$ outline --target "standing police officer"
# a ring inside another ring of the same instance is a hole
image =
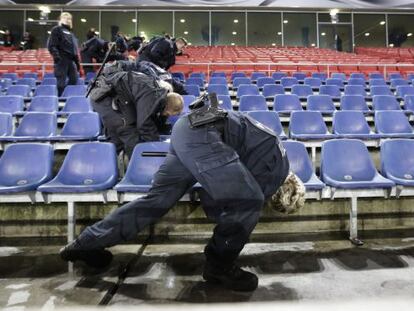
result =
[[[154,177],[152,187],[147,196],[128,203],[117,209],[101,221],[85,229],[76,240],[62,249],[60,255],[66,261],[84,260],[89,265],[101,266],[110,263],[112,255],[106,248],[132,239],[148,225],[155,222],[168,212],[189,189],[198,181],[201,185],[200,200],[208,217],[213,219],[217,224],[212,237],[205,248],[206,262],[203,274],[205,280],[223,285],[228,288],[241,291],[251,291],[257,288],[258,282],[257,276],[236,266],[235,262],[257,223],[264,201],[274,197],[279,187],[288,179],[296,179],[295,175],[289,174],[289,164],[283,147],[274,133],[249,117],[237,112],[227,112],[214,108],[218,105],[216,96],[210,96],[211,107],[204,106],[179,119],[172,130],[171,147],[164,163]],[[296,194],[296,190],[287,193]]]
[[[68,82],[69,85],[76,85],[77,81],[77,73],[80,69],[80,65],[79,61],[78,52],[77,40],[71,31],[72,27],[72,15],[64,11],[60,16],[59,25],[53,27],[48,43],[48,49],[54,60],[54,74],[57,80],[58,93],[60,97],[66,85],[66,78],[68,77],[69,81]]]

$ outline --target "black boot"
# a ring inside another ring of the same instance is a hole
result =
[[[207,282],[221,284],[225,287],[232,290],[237,291],[253,291],[257,288],[258,284],[258,279],[256,275],[252,273],[243,270],[239,267],[235,265],[228,269],[223,269],[219,268],[207,263],[204,268],[203,277]]]
[[[65,261],[70,261],[74,262],[78,260],[83,261],[88,265],[95,268],[103,268],[110,264],[112,260],[113,256],[111,252],[107,250],[103,249],[93,249],[87,250],[83,249],[77,240],[76,240],[71,243],[60,249],[59,253],[61,258]]]

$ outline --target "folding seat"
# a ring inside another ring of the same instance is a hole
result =
[[[38,74],[34,72],[27,72],[23,74],[23,78],[31,78],[36,80],[34,81],[38,80]]]
[[[226,78],[222,77],[211,77],[209,81],[209,85],[211,85],[218,84],[227,86],[227,82]]]
[[[75,112],[92,112],[92,108],[89,99],[83,96],[70,96],[72,97],[68,97],[66,102],[65,105],[60,113],[61,114],[67,114]]]
[[[313,89],[319,89],[319,88],[322,84],[322,80],[318,78],[305,78],[304,80],[304,84],[309,86]]]
[[[154,175],[165,161],[166,155],[170,148],[170,144],[165,142],[148,142],[146,143],[141,143],[135,146],[134,150],[125,175],[123,178],[114,188],[117,192],[132,192],[145,193],[151,188]]]
[[[345,95],[341,97],[340,108],[342,110],[350,110],[361,111],[367,113],[372,111],[369,109],[365,99],[364,96],[358,95]]]
[[[53,77],[54,78],[46,78],[42,80],[41,85],[52,85],[56,86],[57,84],[57,79]]]
[[[43,79],[56,78],[53,72],[46,72],[43,77]]]
[[[79,78],[78,76],[76,85],[85,85],[85,80],[83,78]]]
[[[57,87],[54,85],[40,85],[35,89],[34,96],[34,97],[39,96],[58,96]]]
[[[245,85],[243,84],[239,86],[237,92],[237,96],[235,97],[239,98],[244,95],[260,95],[259,88],[255,85],[250,85],[252,84]]]
[[[335,72],[331,74],[331,78],[335,79],[339,79],[343,81],[343,82],[347,80],[346,77],[345,73],[335,73]]]
[[[311,87],[307,85],[303,85],[295,84],[297,85],[293,85],[291,89],[291,93],[297,95],[298,97],[302,99],[306,99],[308,96],[313,95],[313,92]]]
[[[232,81],[236,78],[240,78],[247,77],[245,73],[243,72],[233,72],[231,75],[231,81],[234,82]]]
[[[408,139],[393,139],[384,141],[381,145],[381,171],[384,176],[397,184],[397,185],[405,187],[414,187],[414,140]],[[401,188],[397,187],[397,198],[401,194],[402,190]]]
[[[407,95],[414,95],[414,87],[412,86],[397,86],[397,90],[396,92],[398,97],[403,98]]]
[[[218,99],[220,107],[221,108],[228,111],[232,111],[233,109],[233,108],[230,96],[228,95],[218,95]]]
[[[188,113],[189,111],[189,105],[195,101],[197,97],[193,95],[189,94],[190,95],[182,95],[183,99],[183,113]]]
[[[251,79],[252,81],[256,81],[260,78],[264,78],[268,76],[265,73],[261,72],[253,72],[251,75]]]
[[[280,81],[283,77],[287,77],[287,73],[283,72],[275,72],[273,73],[272,74],[272,78],[277,81]]]
[[[11,82],[16,82],[18,80],[18,76],[17,73],[4,73],[2,76],[2,78],[7,78],[11,80],[13,81]]]
[[[317,78],[321,80],[323,82],[325,82],[328,77],[328,75],[326,73],[322,72],[314,72],[316,73],[312,73],[311,77],[313,78]]]
[[[75,96],[85,96],[86,94],[86,86],[84,85],[67,85],[64,90],[61,97],[63,98],[67,98]]]
[[[373,97],[373,109],[374,111],[385,110],[401,110],[401,109],[400,105],[395,96],[389,95],[377,95]]]
[[[351,73],[350,75],[350,79],[361,79],[365,81],[365,77],[364,73]],[[348,82],[349,84],[349,81]]]
[[[346,87],[345,85],[344,95],[360,95],[366,97],[367,95],[364,86],[356,85],[347,85]]]
[[[84,140],[96,140],[100,134],[101,130],[101,126],[99,116],[96,112],[89,112],[85,113],[81,112],[82,113],[73,113],[69,115],[63,128],[60,134],[52,138],[51,140],[63,141]]]
[[[207,92],[210,93],[215,93],[218,95],[229,95],[229,91],[227,85],[221,84],[209,84],[207,88]]]
[[[297,79],[293,77],[283,77],[282,79],[281,77],[280,84],[285,88],[290,88],[294,85],[299,83]]]
[[[192,84],[186,84],[185,83],[184,88],[189,95],[192,95],[197,97],[200,96],[200,87],[198,85]]]
[[[290,170],[294,172],[301,180],[304,184],[306,191],[311,191],[320,190],[325,187],[324,183],[316,176],[312,163],[304,144],[302,142],[294,141],[285,141],[281,144],[283,144],[287,154],[290,166]]]
[[[371,96],[383,95],[387,95],[394,96],[393,92],[391,90],[387,85],[382,85],[384,86],[371,86],[370,91]]]
[[[306,73],[300,72],[294,72],[293,74],[292,72],[292,77],[295,77],[297,80],[302,82],[307,77]]]
[[[12,133],[13,125],[12,121],[13,122],[12,114],[8,113],[2,113],[1,111],[0,116],[0,137],[6,137],[11,135]]]
[[[239,107],[239,111],[254,111],[263,110],[267,111],[268,109],[265,97],[261,95],[244,95],[240,97]]]
[[[404,108],[405,110],[414,112],[414,95],[406,95],[404,98]]]
[[[0,92],[5,91],[12,85],[12,80],[8,78],[3,78],[1,79],[0,80]]]
[[[42,112],[31,112],[25,114],[15,132],[12,140],[17,141],[27,141],[48,140],[52,137],[56,135],[57,121],[56,114],[52,113]]]
[[[372,139],[376,139],[380,137],[380,136],[372,131],[369,126],[362,111],[338,111],[334,113],[333,121],[333,125],[332,129],[333,133],[342,138]]]
[[[224,72],[212,72],[211,75],[211,77],[219,77],[226,78],[226,73]]]
[[[194,78],[189,78],[185,81],[185,85],[196,85],[200,88],[203,89],[204,87],[204,80],[202,78],[198,77],[192,77]]]
[[[408,81],[404,79],[400,78],[396,79],[394,79],[390,80],[391,86],[391,87],[396,88],[397,86],[408,85],[409,85]]]
[[[236,77],[238,78],[234,78],[233,83],[233,89],[237,89],[240,85],[245,84],[245,85],[252,84],[252,82],[250,78],[244,77]]]
[[[348,81],[348,85],[357,85],[365,87],[365,80],[360,78],[350,78]]]
[[[21,114],[24,109],[24,100],[22,96],[14,95],[6,95],[4,96],[0,96],[0,112],[4,113],[17,114]]]
[[[407,74],[407,79],[411,81],[414,79],[414,73],[409,73],[411,74]]]
[[[30,143],[22,143],[20,144],[12,144],[7,147],[0,159],[0,193],[5,194],[34,191],[42,184],[43,184],[51,179],[53,170],[53,150],[52,146],[48,144]]]
[[[303,109],[298,96],[293,94],[279,94],[274,97],[273,109],[279,113],[284,114],[289,114],[294,111],[302,111]]]
[[[371,87],[374,86],[387,86],[387,85],[386,81],[382,78],[380,79],[371,79],[370,78],[369,83]]]
[[[342,88],[344,87],[344,80],[337,78],[330,78],[326,80],[326,85],[334,85],[339,87]]]
[[[322,85],[319,90],[319,94],[322,95],[328,95],[332,97],[332,98],[336,100],[341,98],[341,92],[339,86],[335,85]]]
[[[401,74],[399,73],[390,73],[388,74],[388,78],[389,80],[396,79],[401,79],[403,78]]]
[[[256,120],[272,130],[282,139],[286,139],[287,137],[283,129],[281,122],[277,113],[278,112],[272,111],[251,111],[247,114]]]
[[[318,111],[323,114],[331,114],[335,112],[336,111],[335,106],[330,95],[309,95],[307,99],[307,105],[306,109],[309,111]]]
[[[394,111],[391,110],[387,111],[375,111],[375,125],[377,133],[381,135],[381,137],[386,138],[394,138],[398,137],[403,138],[410,138],[414,137],[414,131],[407,118],[403,111]]]
[[[189,75],[190,80],[192,78],[201,78],[203,82],[204,81],[206,80],[205,74],[202,72],[194,72]]]
[[[380,73],[369,73],[369,79],[384,79],[384,75]]]
[[[55,96],[36,96],[38,97],[33,97],[27,110],[27,112],[57,112],[58,110],[58,98]]]
[[[74,145],[70,148],[58,173],[54,179],[38,188],[41,193],[75,193],[94,192],[111,189],[117,181],[118,176],[117,165],[117,160],[115,147],[112,143],[92,142],[80,143]]]
[[[289,126],[289,131],[291,139],[306,140],[320,140],[334,138],[335,136],[329,132],[327,127],[324,121],[321,113],[316,111],[293,111],[291,115]]]
[[[87,72],[85,76],[85,82],[88,83],[94,79],[95,79],[96,75],[96,72]]]
[[[16,85],[26,85],[30,87],[31,88],[35,88],[36,84],[36,80],[32,78],[21,78],[16,81]]]
[[[284,87],[280,85],[272,84],[266,84],[263,86],[262,95],[265,96],[267,98],[271,98],[273,99],[275,95],[284,94],[285,94]]]
[[[263,85],[270,84],[274,84],[277,82],[271,77],[261,77],[257,79],[257,83],[256,84],[259,88],[263,88],[265,86]]]
[[[27,85],[13,85],[9,87],[6,94],[9,95],[16,95],[24,97],[29,97],[31,90],[31,88]]]

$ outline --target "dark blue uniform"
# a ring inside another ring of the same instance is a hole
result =
[[[258,220],[263,203],[274,194],[287,177],[289,169],[288,161],[284,150],[275,134],[247,116],[234,112],[230,112],[227,118],[220,127],[211,124],[196,128],[191,128],[187,116],[182,117],[174,126],[171,139],[171,147],[164,163],[154,177],[153,184],[147,196],[128,203],[116,210],[101,221],[85,229],[78,238],[81,247],[87,249],[96,249],[108,247],[135,238],[137,233],[166,214],[189,189],[197,182],[201,183],[200,199],[207,216],[216,222],[213,236],[206,247],[205,252],[208,262],[218,267],[230,267],[238,256],[248,239]]]
[[[151,62],[164,69],[167,70],[176,63],[176,59],[177,47],[175,41],[162,37],[158,37],[149,42],[145,47],[143,47],[139,55],[138,61],[144,61]]]
[[[68,85],[76,85],[77,81],[77,72],[80,68],[78,52],[77,40],[74,35],[70,30],[70,27],[65,25],[59,25],[54,27],[53,27],[48,43],[48,49],[54,60],[54,74],[57,79],[57,84],[59,96],[62,94],[66,84],[66,78],[69,78]]]

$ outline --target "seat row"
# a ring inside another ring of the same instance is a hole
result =
[[[56,86],[52,85],[41,85],[34,88],[34,91],[29,85],[10,85],[5,91],[5,95],[15,95],[22,96],[26,98],[40,96],[56,96],[58,95]],[[87,90],[85,85],[67,85],[64,90],[59,100],[64,100],[69,97],[74,96],[85,96]]]
[[[16,82],[20,79],[34,79],[35,83],[39,83],[44,84],[42,83],[46,80],[53,81],[54,78],[54,80],[56,85],[56,78],[54,74],[55,73],[46,73],[44,74],[42,79],[39,79],[39,75],[37,73],[33,72],[26,72],[19,78],[19,74],[17,73],[9,72],[7,73],[3,73],[0,77],[0,79],[8,79],[12,81],[12,84]],[[82,84],[89,83],[94,77],[95,79],[96,73],[94,72],[87,72],[84,79],[79,77],[79,74],[78,77],[78,84]]]

